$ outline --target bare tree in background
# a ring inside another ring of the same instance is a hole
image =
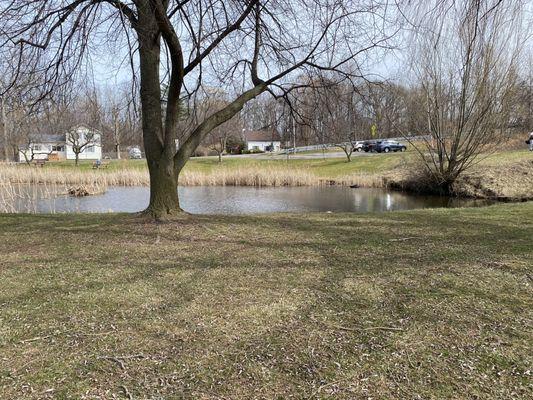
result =
[[[364,104],[369,116],[376,127],[376,135],[381,138],[394,137],[400,136],[406,129],[407,117],[406,119],[407,100],[410,94],[400,85],[389,82],[373,82],[375,83],[365,85],[364,92]]]
[[[222,156],[226,151],[228,139],[232,137],[238,138],[242,131],[242,124],[240,120],[240,114],[237,114],[229,120],[216,127],[208,133],[207,133],[202,142],[202,145],[206,146],[209,150],[214,151],[217,155],[219,162],[222,162]],[[205,92],[200,101],[197,101],[194,109],[189,111],[184,121],[185,125],[197,125],[198,121],[202,121],[208,116],[225,108],[229,103],[228,97],[226,93],[220,90],[212,88],[208,88]]]
[[[343,85],[335,85],[318,90],[318,93],[323,93],[321,100],[320,107],[317,112],[318,120],[317,119],[318,127],[317,131],[322,131],[322,136],[326,138],[332,145],[341,149],[347,158],[347,162],[351,162],[351,157],[354,150],[354,142],[362,138],[370,125],[365,120],[363,116],[363,98],[354,86],[345,84]]]
[[[136,99],[132,96],[131,89],[123,84],[118,87],[105,87],[100,96],[102,104],[101,106],[103,115],[101,117],[104,133],[109,141],[112,143],[112,149],[117,159],[121,159],[121,152],[125,143],[135,143],[135,128],[137,117],[135,110],[135,104]]]
[[[510,100],[516,76],[516,68],[519,62],[521,18],[519,1],[490,0],[486,1],[468,0],[450,2],[434,0],[426,5],[433,10],[428,13],[423,10],[419,13],[421,29],[416,36],[417,54],[414,67],[424,95],[424,106],[426,111],[428,139],[423,147],[413,142],[423,163],[430,187],[440,193],[447,194],[453,191],[453,184],[460,175],[477,161],[482,153],[489,151],[505,138],[505,130],[509,121]]]
[[[222,162],[222,155],[226,152],[228,140],[232,137],[238,138],[239,133],[242,129],[242,124],[240,124],[237,117],[233,117],[232,119],[220,125],[207,134],[205,142],[210,150],[214,151],[217,155],[219,162]]]
[[[192,153],[209,132],[237,114],[247,102],[267,91],[278,98],[294,88],[294,77],[314,71],[336,71],[348,75],[348,67],[355,58],[367,58],[371,49],[385,47],[398,28],[391,24],[395,9],[387,1],[323,0],[247,0],[243,1],[195,0],[178,1],[174,0],[49,0],[14,0],[0,4],[1,47],[18,48],[32,60],[38,60],[45,65],[46,84],[41,91],[46,94],[59,84],[71,81],[75,72],[90,53],[93,43],[103,37],[129,47],[139,57],[131,62],[132,70],[139,70],[144,145],[150,176],[150,201],[146,213],[158,218],[181,211],[176,188],[179,174]],[[185,131],[179,129],[179,117],[182,97],[193,98],[195,91],[206,82],[211,85],[216,83],[231,90],[233,96],[228,105]],[[161,99],[161,81],[169,87]],[[178,139],[181,147],[176,149]]]
[[[66,140],[67,144],[70,144],[75,155],[75,165],[78,167],[80,154],[86,150],[89,147],[99,143],[97,142],[98,138],[96,129],[79,129],[79,127],[74,127],[68,131],[66,135]]]
[[[295,93],[292,99],[294,105],[292,108],[298,125],[301,131],[305,129],[309,130],[316,139],[318,143],[324,146],[333,146],[342,150],[347,158],[347,163],[351,161],[355,141],[363,138],[369,127],[368,119],[365,115],[364,98],[361,93],[361,86],[349,80],[344,82],[338,77],[332,76],[326,77],[322,76],[314,78],[309,86]]]
[[[8,58],[4,58],[0,60],[0,140],[2,145],[5,161],[17,160],[19,151],[19,147],[25,147],[28,142],[28,138],[30,122],[35,122],[33,117],[39,113],[38,108],[32,107],[33,101],[33,96],[32,89],[38,81],[39,75],[35,70],[29,69],[27,74],[20,77],[14,82],[16,75],[16,65]]]

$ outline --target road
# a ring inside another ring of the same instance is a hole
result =
[[[323,154],[322,152],[310,153],[302,153],[290,154],[289,157],[291,159],[312,159],[335,158],[345,158],[346,156],[344,152],[340,151],[341,152],[326,152]],[[225,154],[224,158],[249,158],[260,159],[279,160],[283,160],[287,158],[287,154],[263,153],[259,153],[257,154],[226,155]],[[351,157],[370,157],[380,155],[378,153],[353,152]]]

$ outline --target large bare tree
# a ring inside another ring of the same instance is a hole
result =
[[[419,30],[416,36],[416,57],[413,57],[416,79],[424,96],[422,100],[426,115],[425,127],[428,137],[423,146],[413,143],[423,161],[428,188],[444,194],[452,192],[454,183],[459,176],[478,161],[481,155],[495,148],[503,140],[509,123],[512,97],[520,61],[519,55],[523,45],[521,13],[522,1],[480,0],[465,0],[450,2],[436,0],[426,3],[426,8],[419,9],[417,14]]]
[[[315,71],[336,71],[346,75],[354,70],[353,62],[363,64],[370,50],[386,46],[397,28],[388,26],[394,16],[394,7],[386,1],[363,0],[75,0],[10,0],[0,4],[1,46],[15,48],[33,63],[41,62],[46,78],[42,90],[43,96],[56,86],[71,81],[79,68],[84,66],[96,45],[117,43],[128,47],[132,70],[139,73],[144,145],[150,174],[150,202],[146,212],[157,218],[180,212],[177,190],[178,175],[191,155],[206,134],[238,113],[247,102],[265,92],[280,97],[297,86],[296,77]],[[179,117],[183,98],[192,99],[198,88],[205,84],[220,86],[233,95],[232,100],[222,109],[208,116],[198,124],[185,131],[180,130]],[[163,84],[168,90],[160,90]]]

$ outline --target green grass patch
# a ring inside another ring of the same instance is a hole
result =
[[[208,174],[213,171],[222,169],[229,171],[263,166],[267,168],[288,166],[297,170],[307,170],[320,177],[333,179],[354,174],[384,174],[410,165],[417,159],[414,150],[403,153],[381,154],[369,156],[360,156],[354,155],[351,162],[347,162],[345,157],[320,159],[275,159],[244,157],[225,157],[220,164],[217,157],[209,157],[191,158],[185,167],[185,171],[198,172]],[[479,160],[482,165],[498,165],[504,163],[513,163],[531,159],[531,153],[526,150],[506,151],[496,153]],[[123,170],[147,170],[146,160],[128,160],[108,160],[110,166],[100,172]],[[85,171],[92,170],[92,161],[80,161],[80,165],[76,168],[73,161],[49,162],[45,168],[74,169]]]
[[[236,216],[183,216],[171,222],[155,224],[130,215],[0,215],[0,399],[138,398],[243,399],[319,398],[324,399],[474,398],[491,399],[531,398],[532,332],[532,270],[533,202],[472,209],[443,209],[363,215],[335,214]]]
[[[217,157],[211,157],[191,158],[187,164],[185,170],[196,172],[209,173],[216,169],[223,169],[232,170],[258,166],[271,167],[289,167],[308,170],[321,177],[337,177],[357,173],[373,173],[387,171],[395,168],[408,162],[413,155],[404,153],[394,153],[371,156],[353,157],[351,162],[347,162],[345,158],[309,159],[268,159],[245,157],[237,157],[223,158],[223,162],[219,163]],[[147,169],[146,160],[109,160],[109,167],[101,172],[132,169]],[[92,161],[81,161],[77,168],[72,160],[46,163],[45,168],[92,170]]]

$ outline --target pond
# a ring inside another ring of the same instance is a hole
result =
[[[199,187],[180,187],[178,191],[182,208],[188,212],[196,214],[250,214],[284,212],[354,212],[358,213],[381,212],[427,208],[484,206],[493,203],[489,201],[458,199],[430,196],[421,196],[380,189],[352,188],[337,186],[313,187],[271,187],[201,186]],[[145,209],[149,200],[149,187],[110,187],[104,194],[82,197],[72,197],[59,194],[61,190],[38,186],[20,185],[9,191],[0,187],[0,211],[7,212],[51,213],[74,212],[135,212]]]

